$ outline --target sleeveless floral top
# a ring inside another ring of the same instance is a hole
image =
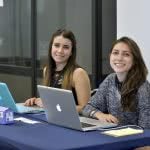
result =
[[[52,77],[51,87],[60,88],[61,88],[64,77],[64,75],[63,71],[55,71]],[[76,92],[74,87],[72,87],[73,97],[74,95],[76,105],[78,105],[77,96]]]

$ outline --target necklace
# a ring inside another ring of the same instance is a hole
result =
[[[61,88],[62,83],[63,79],[63,71],[55,71],[55,72],[52,79],[52,86],[54,87]]]

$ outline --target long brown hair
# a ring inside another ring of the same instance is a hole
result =
[[[124,111],[135,111],[137,103],[136,100],[136,94],[138,89],[146,79],[148,72],[148,70],[143,59],[140,48],[139,47],[135,41],[128,37],[123,37],[114,42],[112,46],[111,51],[112,52],[113,47],[118,43],[122,42],[129,46],[129,50],[130,49],[133,56],[133,65],[129,71],[124,82],[122,83],[121,92],[121,101],[123,108]]]
[[[51,86],[52,75],[56,68],[56,66],[55,62],[52,57],[51,54],[51,53],[53,42],[55,38],[55,37],[59,36],[63,36],[65,38],[69,39],[71,41],[72,45],[72,54],[69,58],[67,63],[64,69],[63,68],[64,78],[62,84],[62,88],[67,89],[71,89],[72,81],[73,72],[78,65],[77,66],[76,59],[76,40],[74,35],[72,31],[64,29],[61,29],[57,30],[55,33],[54,32],[50,41],[48,53],[48,62],[45,68],[46,68],[44,75],[43,82],[43,84],[47,86]]]

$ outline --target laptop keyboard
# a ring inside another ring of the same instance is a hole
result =
[[[31,107],[25,106],[20,104],[16,104],[18,111],[18,112],[23,113],[34,113],[43,111],[43,108]]]
[[[91,127],[96,125],[94,125],[82,122],[81,123],[82,128]]]

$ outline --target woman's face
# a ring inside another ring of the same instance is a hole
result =
[[[61,35],[60,36],[56,36],[53,41],[51,53],[52,58],[53,58],[56,63],[57,64],[66,65],[69,58],[72,54],[72,43],[69,39],[65,38]]]
[[[110,64],[112,68],[115,71],[113,72],[120,73],[127,73],[131,68],[133,64],[133,56],[130,49],[129,49],[128,45],[122,42],[121,42],[119,43],[118,43],[114,46],[110,55]]]

